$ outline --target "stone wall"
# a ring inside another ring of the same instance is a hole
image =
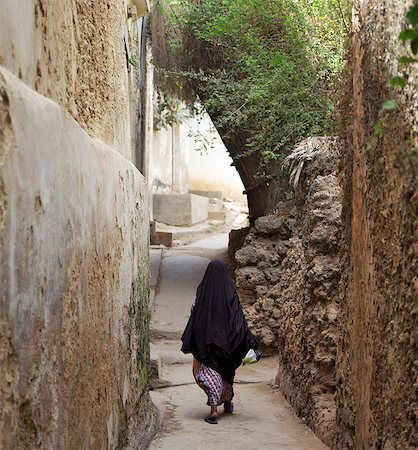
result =
[[[344,267],[341,295],[341,339],[338,346],[337,367],[337,413],[338,431],[335,447],[347,449],[418,449],[418,392],[417,388],[418,370],[417,360],[418,350],[418,193],[418,178],[416,124],[417,96],[416,92],[417,72],[410,71],[409,84],[402,92],[396,88],[390,91],[388,79],[403,69],[397,66],[397,57],[406,53],[397,40],[407,9],[414,2],[401,0],[370,0],[355,3],[354,32],[351,44],[351,72],[348,79],[346,97],[342,112],[346,143],[343,150],[346,179],[343,206],[344,237],[342,250]],[[385,113],[380,108],[387,98],[395,98],[399,108]],[[375,134],[375,124],[380,121],[382,128],[381,134]]]
[[[260,340],[264,353],[275,353],[277,348],[277,342],[279,323],[279,310],[275,300],[278,296],[271,293],[277,284],[282,273],[282,263],[286,256],[291,244],[290,240],[294,223],[294,215],[291,211],[291,205],[282,203],[276,213],[256,220],[255,225],[247,234],[241,249],[235,253],[235,263],[237,267],[235,274],[240,299],[245,311],[246,317],[250,327]]]
[[[0,447],[5,449],[36,448],[72,449],[85,448],[145,448],[154,425],[154,413],[147,390],[149,352],[148,333],[148,200],[144,178],[129,160],[134,160],[137,116],[137,74],[127,60],[124,39],[135,53],[136,24],[126,18],[126,1],[104,2],[31,0],[20,2],[4,0],[0,20],[0,405]]]
[[[338,286],[340,275],[339,246],[341,226],[341,189],[337,172],[339,153],[339,143],[334,139],[311,138],[299,146],[320,150],[313,160],[307,161],[295,194],[295,199],[287,204],[281,204],[275,214],[258,219],[245,240],[243,248],[236,253],[237,270],[236,277],[240,295],[251,328],[260,339],[265,352],[279,352],[279,370],[276,382],[299,415],[305,417],[307,422],[326,443],[331,444],[335,425],[335,404],[334,400],[336,344],[339,336],[337,325],[338,313]]]

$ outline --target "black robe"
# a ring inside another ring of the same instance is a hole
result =
[[[258,349],[258,342],[249,329],[241,307],[235,286],[229,277],[227,266],[222,261],[214,260],[208,266],[202,280],[197,289],[195,304],[181,339],[183,343],[181,350],[185,353],[192,353],[195,358],[207,366],[219,372],[224,380],[232,384],[236,369],[241,363],[243,358],[249,349]]]

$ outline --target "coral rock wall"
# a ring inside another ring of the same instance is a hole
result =
[[[276,381],[299,415],[304,416],[309,424],[325,442],[331,443],[335,424],[335,404],[334,400],[336,344],[339,336],[337,325],[338,311],[338,286],[340,275],[339,246],[341,227],[341,190],[337,173],[339,153],[339,143],[334,139],[309,139],[309,144],[321,150],[314,160],[307,163],[297,189],[294,201],[280,205],[275,214],[258,219],[246,239],[243,248],[236,253],[237,270],[236,277],[239,290],[250,326],[259,338],[265,350],[279,352],[279,372]]]

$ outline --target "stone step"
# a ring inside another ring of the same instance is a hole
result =
[[[189,190],[189,193],[205,197],[212,198],[216,198],[221,200],[223,199],[223,195],[222,191],[214,191],[196,190]]]
[[[181,342],[179,338],[179,340],[167,341],[159,341],[150,343],[150,358],[155,362],[154,364],[158,369],[159,376],[161,372],[162,365],[181,364],[191,362],[193,358],[191,354],[185,354],[180,350],[181,346]]]
[[[222,221],[227,224],[229,224],[233,222],[238,215],[237,213],[228,211],[209,211],[208,216],[208,220],[213,220]]]
[[[150,343],[150,372],[149,374],[150,378],[156,378],[161,379],[162,377],[162,365],[161,354],[158,348],[159,347],[154,346]]]
[[[151,245],[162,245],[166,247],[172,247],[173,243],[173,233],[171,232],[161,231],[157,231],[155,222],[151,222],[150,227],[150,241]]]
[[[215,198],[211,198],[210,200],[209,198],[209,211],[222,211],[224,206],[223,200]]]
[[[227,215],[226,211],[209,211],[208,215],[208,219],[211,220],[227,221],[226,220]]]
[[[165,330],[152,328],[152,326],[151,325],[150,333],[150,337],[152,342],[155,342],[159,340],[180,340],[182,333],[182,331],[174,331],[170,329]]]

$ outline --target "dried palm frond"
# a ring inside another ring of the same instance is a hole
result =
[[[293,186],[293,190],[297,187],[303,168],[307,162],[312,160],[318,154],[328,149],[327,138],[315,137],[310,137],[300,142],[295,148],[290,155],[286,157],[282,165],[282,169],[289,169],[290,173],[289,182]]]

